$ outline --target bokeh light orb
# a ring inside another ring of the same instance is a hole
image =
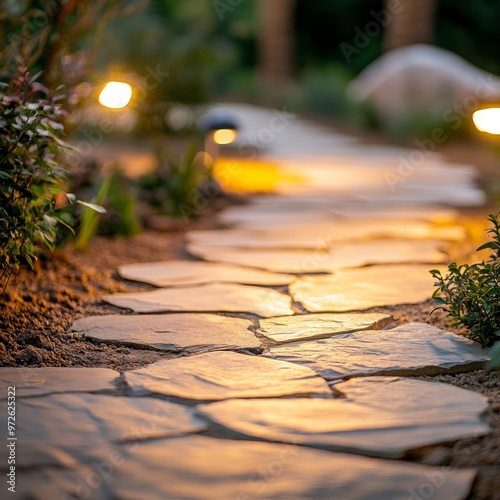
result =
[[[113,109],[118,109],[126,107],[130,102],[132,95],[132,88],[129,84],[124,82],[110,81],[103,88],[99,96],[99,103],[104,106]]]
[[[495,135],[500,135],[500,107],[492,107],[478,110],[474,112],[472,118],[475,126],[479,131],[484,132]]]

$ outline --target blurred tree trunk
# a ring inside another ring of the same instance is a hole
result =
[[[432,43],[434,38],[434,22],[437,0],[400,0],[396,3],[392,0],[385,0],[385,7],[387,12],[391,14],[391,19],[385,29],[385,50],[390,50],[409,45],[419,43]]]
[[[261,78],[267,84],[277,86],[290,80],[293,70],[293,36],[294,28],[293,24],[295,0],[258,0],[258,40],[259,70]]]

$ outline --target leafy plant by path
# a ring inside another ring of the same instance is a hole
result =
[[[448,266],[448,273],[444,278],[438,270],[429,271],[436,280],[436,288],[432,297],[439,306],[435,309],[440,309],[446,312],[451,321],[452,326],[465,326],[468,330],[468,337],[480,343],[484,347],[491,346],[495,341],[500,340],[500,214],[495,215],[490,214],[488,219],[494,226],[486,231],[492,236],[492,240],[480,246],[477,251],[488,249],[492,250],[489,260],[470,265],[466,264],[458,265],[454,262]]]
[[[56,225],[66,223],[55,211],[55,196],[60,193],[62,184],[65,179],[65,172],[58,158],[62,154],[69,153],[70,147],[60,139],[64,130],[59,121],[64,112],[57,103],[59,97],[50,95],[49,91],[37,82],[37,76],[31,78],[25,69],[20,69],[9,84],[1,82],[0,104],[0,280],[4,281],[23,264],[33,265],[37,257],[37,246],[41,243],[53,251],[56,240]]]
[[[138,198],[138,190],[134,182],[126,176],[117,163],[112,169],[109,175],[109,186],[106,197],[102,204],[106,209],[106,214],[101,218],[101,222],[99,226],[99,234],[103,235],[112,236],[118,235],[125,236],[129,236],[139,233],[141,229],[141,223],[139,215]]]
[[[489,370],[500,370],[500,342],[496,342],[492,349],[490,353],[491,357],[491,358],[490,362],[486,365],[486,369]]]
[[[72,148],[61,139],[64,129],[61,121],[64,111],[58,103],[60,96],[54,96],[42,85],[37,82],[38,75],[31,77],[25,67],[19,67],[15,75],[7,75],[10,82],[0,82],[0,283],[6,286],[11,275],[23,265],[33,266],[42,246],[53,251],[58,241],[57,226],[62,225],[72,231],[70,218],[66,212],[60,212],[56,206],[58,195],[71,203],[75,202],[94,210],[102,211],[102,208],[77,200],[74,195],[63,193],[63,185],[66,179],[63,156],[71,153]]]

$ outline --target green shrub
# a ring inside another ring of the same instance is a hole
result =
[[[11,274],[24,264],[32,266],[37,257],[40,243],[53,251],[56,241],[56,225],[66,223],[58,214],[55,208],[55,196],[61,192],[61,188],[66,176],[60,161],[60,155],[70,153],[70,147],[61,140],[63,129],[60,120],[64,112],[57,103],[59,97],[51,95],[46,88],[37,83],[37,75],[31,78],[26,69],[19,69],[15,76],[5,75],[5,80],[10,80],[10,83],[1,82],[0,99],[0,281],[6,283]]]
[[[98,175],[96,186],[97,191],[91,202],[98,206],[103,206],[104,210],[99,213],[86,207],[82,209],[76,236],[73,245],[76,251],[85,251],[89,249],[92,238],[97,234],[108,236],[129,236],[140,232],[141,224],[138,212],[138,198],[135,186],[127,179],[117,164],[109,174],[103,177]]]
[[[75,238],[73,242],[73,246],[76,251],[83,252],[89,249],[92,238],[97,234],[100,220],[100,214],[96,211],[84,208],[81,214],[79,227]],[[110,178],[108,178],[103,180],[99,189],[96,195],[91,201],[96,204],[102,205],[106,199],[110,186]]]
[[[448,266],[448,273],[444,278],[438,270],[430,271],[433,277],[437,279],[436,288],[432,296],[438,305],[437,309],[444,310],[452,321],[452,326],[465,326],[469,332],[468,337],[480,343],[484,347],[492,345],[495,341],[500,339],[500,214],[495,215],[490,214],[488,218],[494,225],[487,231],[494,239],[482,245],[476,250],[491,249],[492,253],[489,260],[470,265],[466,264],[458,265],[454,262]]]
[[[99,234],[109,236],[121,235],[122,236],[128,236],[139,233],[141,229],[140,218],[138,212],[138,197],[137,188],[132,181],[125,176],[119,165],[115,165],[109,175],[108,180],[107,192],[102,204],[106,209],[106,213],[101,219],[99,227]]]
[[[154,171],[142,177],[139,181],[144,201],[154,208],[158,214],[180,217],[192,216],[198,212],[200,195],[205,187],[209,182],[213,182],[211,168],[203,164],[196,156],[197,149],[192,146],[182,158],[176,158],[169,156],[165,151],[157,153],[157,164]]]
[[[491,358],[490,362],[486,365],[486,369],[489,370],[500,370],[500,342],[496,342],[490,352]]]

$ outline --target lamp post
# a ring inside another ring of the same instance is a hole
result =
[[[214,162],[217,157],[219,150],[219,146],[224,145],[228,145],[234,142],[238,136],[239,124],[237,120],[232,114],[221,111],[213,111],[203,116],[200,121],[199,127],[204,137],[204,151],[211,156]]]

